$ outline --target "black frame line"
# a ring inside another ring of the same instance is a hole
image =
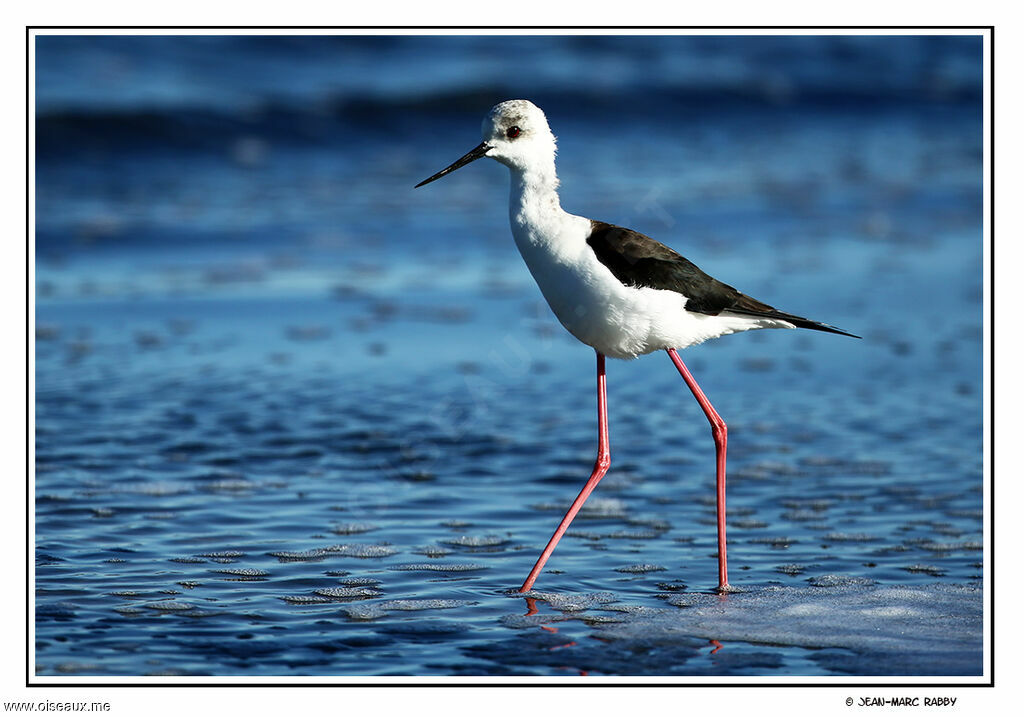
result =
[[[509,26],[475,25],[313,26],[233,25],[26,25],[26,95],[25,235],[26,261],[26,456],[25,507],[26,529],[25,688],[124,688],[157,687],[161,688],[352,687],[385,688],[396,687],[439,688],[524,687],[584,688],[623,687],[660,688],[727,688],[742,687],[765,688],[995,688],[995,347],[996,343],[995,318],[995,25],[729,25],[656,26],[650,25],[521,25]],[[32,454],[29,416],[32,398],[29,391],[31,342],[33,338],[29,334],[32,307],[30,293],[32,237],[29,232],[31,211],[30,189],[32,148],[30,140],[32,108],[29,102],[32,74],[30,70],[31,43],[36,30],[451,30],[623,30],[828,30],[837,32],[848,30],[979,30],[987,32],[989,69],[989,201],[987,206],[989,223],[989,327],[990,331],[989,450],[990,463],[989,482],[990,496],[988,556],[990,577],[989,612],[989,679],[988,683],[930,682],[787,682],[783,683],[729,682],[672,683],[616,682],[587,683],[582,681],[530,682],[531,678],[490,682],[457,682],[458,678],[444,677],[432,682],[393,681],[367,682],[273,682],[273,678],[252,682],[32,682],[29,607],[34,597],[30,581],[29,548],[33,536],[30,531],[31,501],[29,476]]]

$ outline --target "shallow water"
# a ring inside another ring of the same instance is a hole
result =
[[[877,39],[874,45],[826,41],[551,40],[540,90],[494,81],[494,66],[481,60],[462,75],[446,70],[484,46],[436,41],[426,63],[422,39],[319,43],[232,40],[216,50],[225,59],[200,86],[174,79],[211,50],[187,42],[47,40],[41,45],[36,274],[36,671],[38,675],[976,675],[981,673],[982,487],[982,254],[980,41]],[[509,239],[504,168],[481,162],[415,193],[410,187],[475,145],[479,118],[494,101],[526,93],[538,100],[558,133],[565,208],[634,227],[674,246],[710,273],[773,305],[862,334],[863,341],[806,332],[755,332],[693,348],[682,355],[729,426],[729,559],[736,594],[716,596],[713,448],[706,421],[665,356],[608,364],[612,468],[559,546],[530,599],[513,594],[590,470],[596,441],[593,353],[567,337],[547,310]],[[677,68],[638,96],[630,59],[636,55]],[[562,97],[566,81],[553,66],[603,79],[603,94]],[[122,82],[85,96],[74,88],[115,69]],[[602,111],[617,92],[635,101],[625,118]],[[821,86],[807,58],[835,69],[835,85]],[[879,87],[878,56],[903,58]],[[415,95],[404,82],[414,65],[425,79]],[[265,71],[232,75],[257,57]],[[357,81],[365,66],[375,66],[376,82]],[[709,80],[692,67],[714,58]],[[347,68],[325,79],[324,62]]]

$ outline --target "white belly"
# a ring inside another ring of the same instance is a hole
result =
[[[521,254],[550,307],[563,326],[576,338],[608,357],[629,359],[658,350],[671,348],[682,349],[709,339],[742,330],[778,325],[782,322],[761,322],[749,318],[724,314],[712,316],[685,311],[686,298],[678,292],[645,288],[626,287],[600,262],[585,242],[565,242],[558,246],[533,242],[527,231],[520,230],[513,223],[513,232]],[[571,217],[587,223],[573,230],[577,236],[586,236],[589,231],[589,220]]]

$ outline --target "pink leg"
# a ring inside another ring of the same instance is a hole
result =
[[[727,428],[725,421],[718,414],[678,355],[675,349],[668,349],[667,352],[704,412],[710,423],[716,448],[717,523],[718,533],[719,590],[723,590],[729,587],[727,575],[725,486],[726,468]]]
[[[599,428],[599,443],[598,454],[592,474],[564,517],[520,589],[520,593],[530,590],[559,541],[582,506],[610,466],[610,455],[606,392],[605,359],[604,355],[598,352],[597,359],[598,410]]]

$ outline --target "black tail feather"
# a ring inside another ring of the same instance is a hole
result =
[[[830,325],[798,317],[792,317],[783,319],[789,322],[800,328],[810,329],[847,336],[859,339],[863,337],[851,333]]]
[[[747,310],[732,308],[727,312],[741,315],[762,318],[781,320],[792,324],[797,327],[842,335],[860,339],[861,337],[833,326],[776,310],[764,311]]]

